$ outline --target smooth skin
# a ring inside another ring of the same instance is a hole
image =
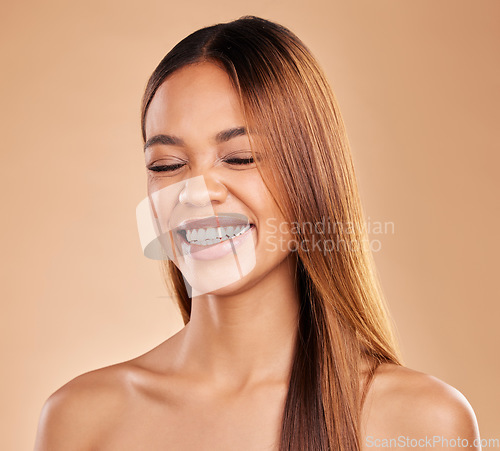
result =
[[[243,213],[257,226],[254,232],[256,267],[241,280],[211,293],[193,297],[191,319],[185,327],[154,349],[132,360],[85,373],[67,383],[50,396],[42,410],[34,451],[108,450],[257,451],[277,449],[283,409],[287,391],[287,375],[291,366],[299,303],[294,286],[295,252],[270,246],[267,238],[277,235],[267,219],[284,220],[254,164],[233,165],[231,157],[249,158],[249,135],[242,135],[217,144],[214,137],[221,131],[242,126],[244,122],[237,95],[226,73],[215,64],[204,62],[182,68],[169,77],[157,91],[148,112],[146,125],[147,139],[159,134],[175,135],[183,140],[182,145],[156,144],[145,150],[146,167],[182,164],[174,170],[162,173],[148,170],[148,188],[150,192],[198,175],[204,176],[214,211]],[[378,369],[368,394],[362,418],[362,450],[375,449],[375,440],[403,436],[414,439],[437,436],[467,439],[470,444],[480,435],[472,407],[459,391],[436,378],[407,368],[384,363]],[[196,211],[196,192],[185,192],[183,207],[190,206]],[[279,238],[290,239],[289,234],[281,229]]]

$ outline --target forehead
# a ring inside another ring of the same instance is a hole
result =
[[[189,138],[195,132],[198,136],[208,134],[231,127],[243,125],[243,117],[237,93],[228,74],[218,66],[212,63],[204,62],[189,65],[177,70],[164,81],[155,94],[150,104],[146,117],[146,137],[159,133],[171,133]]]

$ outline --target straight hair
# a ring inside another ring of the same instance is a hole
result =
[[[279,449],[303,451],[356,451],[361,449],[360,422],[363,403],[377,367],[383,362],[403,364],[371,252],[346,132],[336,99],[324,74],[310,51],[298,37],[282,25],[254,16],[244,16],[239,19],[202,28],[183,39],[163,58],[150,77],[143,96],[141,122],[143,138],[146,142],[145,122],[149,105],[160,85],[175,71],[190,64],[212,61],[227,72],[239,96],[247,130],[258,132],[252,135],[252,153],[257,149],[264,165],[257,163],[261,176],[288,223],[315,224],[328,220],[341,226],[320,230],[313,227],[296,229],[297,243],[322,242],[325,248],[304,249],[303,245],[297,245],[296,285],[300,301],[298,331],[282,422]],[[165,284],[174,292],[185,325],[190,320],[191,304],[182,274],[172,261],[161,261]],[[362,372],[362,363],[368,364],[368,371]]]

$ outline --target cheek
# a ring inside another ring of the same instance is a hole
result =
[[[147,178],[147,188],[148,194],[159,191],[163,188],[167,187],[169,185],[163,181],[157,176],[156,176],[148,171]]]
[[[264,218],[268,222],[273,224],[274,228],[278,229],[275,233],[282,235],[287,233],[287,223],[277,203],[270,193],[267,188],[261,190],[258,194],[257,202],[258,202],[259,213],[259,217]]]
[[[290,222],[286,221],[277,204],[267,189],[263,189],[252,195],[252,210],[258,221],[258,241],[259,247],[269,254],[278,256],[284,253],[287,253],[294,249],[294,235],[292,234]]]

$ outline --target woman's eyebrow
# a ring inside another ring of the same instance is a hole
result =
[[[180,138],[173,135],[162,134],[158,134],[148,139],[144,146],[144,151],[149,147],[155,144],[171,145],[174,146],[185,147],[185,142]],[[215,136],[215,143],[221,143],[226,142],[233,138],[246,135],[247,131],[245,127],[239,126],[240,127],[235,127],[218,132]]]
[[[219,143],[226,142],[233,138],[240,136],[246,135],[247,131],[245,127],[241,126],[237,127],[224,130],[218,133],[217,134],[215,138],[216,143]]]

